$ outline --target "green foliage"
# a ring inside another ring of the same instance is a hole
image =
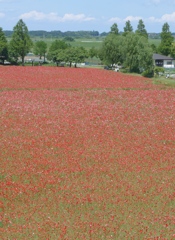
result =
[[[111,29],[110,33],[118,35],[119,33],[118,27],[117,23],[115,23],[111,26]]]
[[[65,61],[65,49],[60,49],[56,51],[55,61],[57,64],[58,65],[60,63]]]
[[[159,75],[161,72],[163,75],[164,71],[165,71],[163,67],[156,67],[154,69],[154,73],[157,75]]]
[[[35,55],[39,55],[40,58],[40,60],[43,55],[44,57],[44,63],[45,61],[45,57],[47,50],[47,46],[46,42],[45,42],[41,40],[39,41],[38,41],[35,43],[33,51]]]
[[[54,51],[60,49],[67,49],[65,48],[69,47],[69,43],[68,45],[64,40],[55,40],[51,45],[49,49],[49,51],[53,52]]]
[[[162,31],[160,35],[161,37],[161,42],[158,49],[159,49],[159,52],[164,55],[168,56],[171,52],[171,46],[174,40],[174,39],[171,32],[170,33],[170,29],[168,23],[165,23],[162,28]]]
[[[64,36],[64,41],[71,42],[75,41],[73,37],[67,36],[65,38]]]
[[[126,21],[124,29],[123,36],[125,36],[129,33],[133,32],[133,26],[132,28],[131,24],[129,19],[128,21]]]
[[[93,48],[90,48],[89,53],[89,57],[93,58],[94,57],[98,57],[98,51],[95,47],[91,47]]]
[[[122,53],[123,49],[123,37],[119,35],[111,34],[109,34],[105,39],[102,45],[102,47],[99,53],[99,56],[102,61],[107,65],[113,65],[118,62],[123,62],[123,57]]]
[[[65,62],[69,62],[69,66],[71,67],[73,62],[74,63],[76,68],[76,64],[79,63],[83,62],[88,56],[88,52],[82,47],[68,47],[70,48],[63,49],[59,51],[57,56],[56,61],[59,62],[63,61]]]
[[[153,42],[152,44],[150,44],[151,49],[152,48],[153,53],[157,53],[157,48],[155,44]]]
[[[134,33],[128,33],[125,38],[123,44],[123,54],[125,57],[124,63],[123,64],[124,66],[129,68],[130,72],[135,72],[139,73],[149,69],[149,71],[151,71],[153,67],[152,57],[153,51],[152,53],[152,49],[149,44],[147,39],[146,38]]]
[[[55,40],[51,45],[48,52],[47,57],[48,60],[51,60],[55,62],[57,61],[58,52],[59,54],[61,49],[62,50],[63,50],[71,46],[68,44],[63,40]]]
[[[171,52],[170,53],[171,57],[175,58],[175,43],[174,41],[171,45]]]
[[[148,38],[148,34],[145,28],[145,27],[144,23],[142,19],[140,19],[138,23],[137,30],[135,32],[140,35],[145,37]]]
[[[152,78],[154,75],[154,71],[152,70],[148,70],[150,69],[146,70],[142,72],[142,76],[145,77]]]
[[[7,40],[3,31],[2,32],[2,28],[0,28],[0,61],[1,59],[4,64],[4,60],[7,59],[8,59],[8,49]]]
[[[148,42],[148,39],[144,36],[132,32],[128,32],[126,36],[117,35],[113,34],[109,34],[105,39],[102,45],[102,47],[99,56],[102,61],[107,65],[113,65],[119,62],[128,70],[126,71],[140,73],[145,71],[148,71],[143,74],[151,75],[153,68],[153,62],[152,58],[153,52]]]
[[[30,50],[33,44],[33,43],[28,33],[28,29],[26,25],[23,21],[24,20],[20,19],[13,29],[13,34],[10,43],[10,54],[12,58],[16,61],[17,61],[18,57],[21,57],[22,61],[22,65],[24,65],[24,58],[26,55]]]

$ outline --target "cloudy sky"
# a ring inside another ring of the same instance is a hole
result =
[[[130,20],[134,30],[136,30],[139,19],[144,20],[145,27],[148,32],[161,32],[164,23],[168,22],[171,32],[175,32],[175,0],[109,0],[105,1],[103,0],[69,0],[65,1],[61,0],[0,0],[0,27],[4,30],[12,30],[20,18],[24,21],[28,28],[28,30],[44,30],[48,31],[59,30],[64,32],[68,31],[91,30],[89,31],[109,32],[113,22],[118,24],[119,31],[123,31],[126,21]]]

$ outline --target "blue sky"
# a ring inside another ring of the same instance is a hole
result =
[[[69,0],[65,1],[61,0],[0,0],[0,27],[4,30],[12,30],[20,18],[24,21],[28,28],[28,30],[43,30],[50,31],[59,30],[63,32],[68,31],[75,31],[84,30],[104,32],[109,32],[113,23],[117,23],[119,31],[123,31],[126,21],[130,20],[134,30],[136,30],[139,19],[144,20],[145,27],[148,32],[161,32],[164,23],[168,22],[171,32],[175,32],[175,0],[108,0],[107,1],[101,0]]]

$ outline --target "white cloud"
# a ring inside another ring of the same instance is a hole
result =
[[[128,21],[128,20],[132,22],[134,21],[138,21],[143,18],[139,16],[134,16],[136,17],[132,16],[129,16],[125,18],[124,21]]]
[[[159,18],[152,17],[148,18],[149,21],[154,22],[175,22],[175,12],[174,12],[170,14],[165,14],[163,15]]]
[[[30,11],[32,12],[25,13],[21,15],[20,16],[21,19],[25,19],[42,20],[46,20],[59,22],[72,21],[91,21],[95,19],[96,18],[88,17],[87,17],[83,14],[76,14],[78,15],[72,14],[65,14],[65,15],[61,17],[56,13],[52,12],[48,14],[42,13],[44,12]]]
[[[114,18],[110,18],[109,21],[109,22],[113,22],[120,23],[123,21],[122,19],[117,17],[112,17]]]
[[[70,14],[66,14],[62,17],[62,21],[88,21],[95,20],[95,18],[89,17],[87,17],[83,14],[76,14],[78,15]]]
[[[163,15],[159,18],[153,17],[153,16],[146,19],[145,19],[140,16],[127,16],[127,17],[123,19],[116,17],[109,19],[109,22],[124,23],[129,20],[129,21],[133,22],[136,21],[138,22],[141,18],[144,21],[156,23],[162,23],[169,22],[167,23],[174,22],[175,22],[175,12],[174,12],[170,14],[165,14]]]
[[[128,21],[128,20],[132,22],[136,21],[140,21],[139,20],[143,18],[139,16],[137,16],[133,17],[135,16],[127,16],[127,17],[123,19],[116,17],[109,19],[109,22],[123,23],[124,22]]]
[[[175,22],[175,12],[171,13],[173,14],[165,14],[161,17],[162,21],[171,22]]]

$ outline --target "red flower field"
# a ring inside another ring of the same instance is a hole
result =
[[[0,186],[1,190],[0,209],[0,234],[2,240],[43,239],[85,240],[130,239],[138,240],[145,239],[175,239],[175,88],[166,88],[160,85],[153,85],[151,79],[98,69],[47,67],[36,67],[0,66],[0,101],[1,119],[0,134],[1,139],[0,146]]]

